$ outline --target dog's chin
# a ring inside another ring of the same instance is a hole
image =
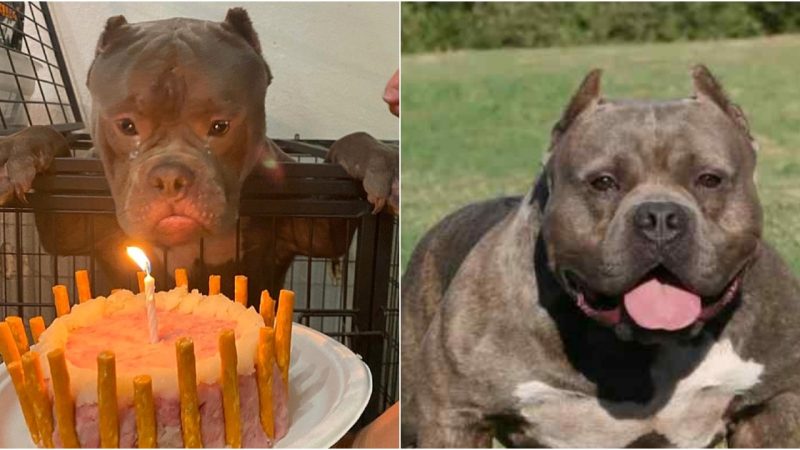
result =
[[[634,282],[630,288],[618,293],[607,295],[595,289],[576,273],[568,270],[562,272],[562,282],[580,310],[588,317],[602,324],[613,328],[618,337],[624,340],[636,340],[645,343],[655,343],[667,340],[690,338],[698,334],[706,322],[714,318],[727,304],[731,302],[738,291],[741,274],[737,274],[728,284],[720,288],[718,294],[710,296],[701,296],[695,292],[677,276],[662,266],[658,266]]]

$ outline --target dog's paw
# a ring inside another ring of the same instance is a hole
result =
[[[362,181],[363,187],[367,194],[368,200],[373,206],[373,214],[377,214],[386,207],[395,215],[399,213],[399,182],[398,178],[399,160],[398,152],[365,133],[354,133],[338,140],[332,145],[329,153],[328,160],[341,165],[349,175]]]
[[[37,174],[47,169],[55,156],[69,153],[68,141],[59,133],[50,127],[42,126],[34,126],[25,129],[11,136],[0,138],[0,205],[6,204],[16,198],[26,203],[26,193],[30,190],[33,180]]]
[[[379,214],[386,206],[391,213],[397,215],[399,211],[398,181],[396,167],[391,165],[398,163],[390,158],[383,158],[379,156],[373,156],[368,165],[363,182],[363,186],[367,194],[368,200],[373,206],[373,214]]]

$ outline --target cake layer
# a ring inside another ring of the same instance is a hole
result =
[[[274,446],[274,442],[267,437],[260,424],[258,395],[255,375],[239,376],[240,404],[243,448],[268,448]],[[200,407],[202,440],[204,447],[225,448],[224,422],[221,392],[218,384],[201,384],[198,388]],[[155,401],[157,418],[157,443],[159,447],[183,448],[180,420],[180,406],[177,398],[156,397]],[[77,434],[82,448],[99,448],[97,404],[85,404],[76,409]],[[275,364],[273,380],[275,431],[278,439],[282,438],[288,430],[288,410],[286,390],[278,368]],[[135,414],[131,405],[120,409],[120,448],[132,448],[138,446],[135,424]],[[54,433],[54,441],[57,447],[62,446],[57,428]]]
[[[164,340],[154,345],[148,342],[144,295],[124,290],[118,291],[107,298],[101,297],[74,306],[69,314],[56,319],[42,335],[38,344],[32,348],[39,352],[46,379],[50,377],[47,353],[57,348],[66,348],[67,364],[71,380],[70,386],[77,406],[97,404],[97,383],[96,356],[100,351],[111,350],[115,352],[117,364],[117,387],[119,403],[123,408],[131,404],[133,395],[133,377],[140,375],[150,375],[153,381],[154,396],[158,398],[178,398],[178,385],[174,343],[179,337],[189,336],[194,340],[198,384],[217,385],[220,374],[220,361],[217,347],[219,332],[225,328],[235,329],[239,376],[253,375],[259,329],[264,326],[263,319],[253,308],[246,308],[222,295],[203,296],[196,290],[189,292],[183,286],[167,292],[156,292],[155,302],[159,320],[159,337]]]

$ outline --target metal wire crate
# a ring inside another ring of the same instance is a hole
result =
[[[5,52],[12,64],[8,71],[0,64],[0,77],[10,77],[16,90],[0,100],[0,136],[10,134],[30,124],[49,124],[65,134],[71,142],[72,157],[55,159],[50,171],[37,177],[27,204],[15,203],[0,208],[0,316],[17,315],[28,318],[41,314],[48,324],[56,316],[50,289],[53,284],[66,284],[73,299],[77,298],[73,276],[75,270],[89,269],[93,293],[102,295],[119,286],[135,290],[136,280],[132,273],[127,286],[113,285],[99,268],[94,253],[73,256],[46,253],[35,220],[61,219],[78,220],[84,225],[87,240],[94,241],[98,223],[115,219],[113,201],[99,160],[85,157],[92,145],[89,135],[82,131],[84,127],[47,6],[43,3],[0,3],[23,20],[24,28],[0,21],[0,29],[11,28],[18,40],[0,40],[0,55]],[[372,372],[374,391],[361,422],[366,423],[396,401],[398,388],[398,301],[399,295],[397,218],[388,214],[373,215],[360,183],[349,178],[340,166],[323,162],[331,141],[295,139],[276,142],[298,162],[284,165],[285,182],[279,187],[253,176],[244,184],[240,208],[240,222],[249,218],[271,221],[289,217],[316,220],[334,218],[347,220],[347,235],[355,230],[349,249],[338,261],[320,258],[296,257],[282,285],[296,292],[296,321],[321,331],[338,340],[362,356]],[[249,281],[251,292],[274,281],[251,277]],[[20,71],[20,58],[28,59],[32,74]],[[239,254],[237,241],[236,263],[245,264]],[[30,89],[25,80],[33,82],[34,91]],[[156,279],[169,280],[165,273]],[[191,286],[205,291],[205,285]]]
[[[31,2],[1,2],[0,7],[0,80],[0,129],[9,134],[31,124],[51,124],[64,131],[83,129],[81,114],[55,31],[47,3]]]

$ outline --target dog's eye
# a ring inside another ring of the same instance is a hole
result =
[[[717,188],[722,182],[722,178],[714,174],[708,173],[704,173],[698,177],[697,181],[698,185],[699,185],[705,188],[712,189]]]
[[[608,175],[602,175],[593,179],[590,184],[595,190],[603,192],[611,190],[615,190],[620,189],[615,179]]]
[[[118,127],[122,133],[129,136],[133,136],[139,134],[134,123],[131,119],[125,118],[117,122]]]
[[[211,136],[221,136],[227,133],[230,126],[230,122],[225,120],[216,120],[212,122],[212,123],[208,133],[210,137]]]

